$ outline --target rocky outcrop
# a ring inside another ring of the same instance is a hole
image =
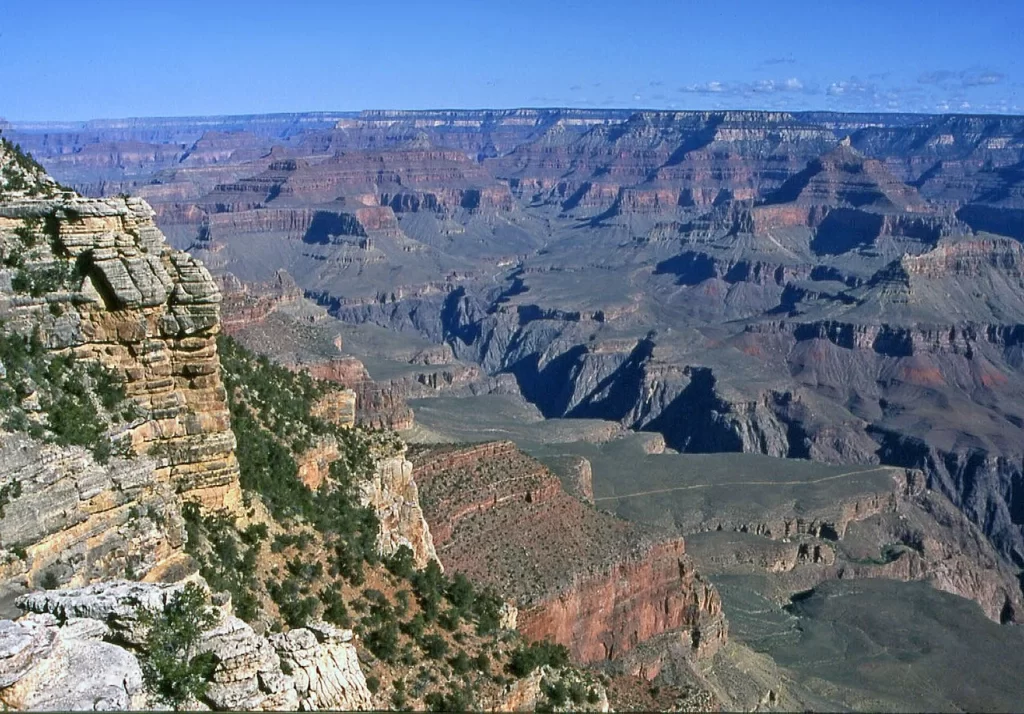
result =
[[[139,619],[141,610],[159,612],[184,585],[180,584],[162,585],[115,581],[77,590],[43,591],[21,598],[19,605],[30,613],[16,621],[0,620],[0,641],[8,644],[0,650],[0,701],[33,708],[43,702],[79,702],[74,708],[92,709],[96,706],[82,706],[86,696],[101,696],[108,709],[142,708],[153,703],[144,696],[138,657],[145,657],[145,630]],[[266,638],[256,634],[248,625],[233,615],[229,603],[221,602],[217,624],[204,634],[197,650],[213,652],[215,665],[204,703],[215,710],[365,710],[371,707],[370,695],[352,643],[353,633],[320,622]],[[63,698],[59,697],[57,685],[65,686]],[[55,682],[43,681],[49,674],[55,676]]]
[[[148,708],[148,699],[144,690],[142,670],[136,658],[123,648],[103,641],[108,629],[99,621],[88,619],[73,619],[62,623],[53,615],[28,615],[16,621],[0,620],[0,701],[5,709],[39,711],[137,710]]]
[[[46,323],[31,308],[43,309],[54,298],[72,311],[46,331],[50,350],[72,350],[79,358],[98,360],[124,379],[129,393],[148,417],[131,428],[129,439],[137,452],[157,455],[157,479],[169,482],[188,499],[197,500],[211,508],[235,508],[239,503],[238,471],[224,390],[220,380],[216,350],[220,295],[210,275],[197,260],[169,248],[151,220],[152,212],[144,202],[136,199],[72,200],[21,200],[0,205],[0,234],[18,228],[26,218],[50,221],[55,248],[67,254],[66,260],[82,266],[85,278],[80,291],[37,299],[32,303],[6,301],[6,312],[15,308],[18,321]]]
[[[593,475],[591,463],[584,457],[573,455],[559,456],[552,465],[553,469],[561,476],[564,485],[569,493],[587,503],[593,504],[594,495],[593,490]]]
[[[193,567],[181,549],[184,537],[180,508],[182,500],[196,501],[209,510],[235,511],[241,504],[237,462],[216,349],[220,293],[200,262],[166,245],[147,204],[135,199],[87,200],[53,188],[48,178],[28,172],[23,176],[32,190],[4,194],[0,203],[0,239],[7,254],[26,250],[25,267],[4,266],[0,294],[0,313],[7,334],[34,335],[50,358],[67,357],[105,367],[125,388],[129,407],[116,426],[108,423],[100,441],[117,445],[108,465],[80,447],[48,445],[26,435],[0,436],[0,457],[4,464],[1,480],[7,502],[0,524],[0,545],[8,555],[0,572],[3,587],[17,589],[43,582],[77,585],[127,575],[149,579],[181,577]],[[19,288],[29,275],[73,275],[44,290]],[[37,246],[28,252],[25,241]]]
[[[353,636],[351,630],[341,630],[324,623],[313,623],[306,627],[271,636],[270,640],[280,657],[282,668],[294,678],[299,707],[306,711],[329,710],[365,710],[371,708],[371,697],[352,642]]]
[[[352,389],[332,389],[318,399],[311,409],[311,414],[330,423],[347,428],[356,426],[357,417],[357,395]]]
[[[321,487],[328,479],[331,465],[341,457],[336,440],[330,436],[322,439],[310,448],[296,455],[297,473],[299,480],[308,488],[315,491]]]
[[[360,502],[374,510],[380,523],[378,546],[382,555],[391,556],[403,545],[411,549],[417,568],[423,567],[431,560],[438,560],[431,531],[422,511],[417,483],[413,477],[413,464],[406,458],[404,445],[396,449],[394,443],[377,442],[374,452],[374,473],[369,481],[360,484]]]
[[[343,357],[310,364],[301,365],[315,378],[340,384],[351,390],[354,396],[355,420],[362,426],[373,429],[385,428],[399,430],[411,427],[413,423],[413,413],[399,394],[387,385],[383,385],[373,380],[360,360],[352,357]]]
[[[243,327],[262,322],[268,315],[284,305],[292,304],[302,298],[302,291],[287,272],[279,270],[272,280],[254,284],[245,283],[229,273],[218,277],[217,281],[223,297],[221,315],[221,326],[225,333],[234,335]]]
[[[814,494],[814,484],[809,482],[794,500],[760,500],[758,510],[765,511],[758,522],[728,514],[738,506],[721,506],[721,513],[709,519],[687,513],[676,524],[687,537],[691,554],[704,572],[714,575],[724,573],[770,573],[777,592],[799,593],[829,579],[876,578],[929,582],[937,588],[977,602],[991,620],[1006,623],[1019,619],[1023,600],[1014,569],[1005,565],[979,528],[941,494],[926,487],[923,472],[884,467],[862,470],[864,477],[874,472],[886,476],[873,485],[866,479],[854,488],[845,488],[843,494],[824,499]]]

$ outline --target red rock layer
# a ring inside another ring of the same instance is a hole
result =
[[[659,634],[672,630],[683,630],[697,656],[711,655],[726,640],[727,631],[717,590],[695,571],[691,562],[686,559],[683,539],[656,544],[646,553],[636,559],[616,564],[610,571],[582,579],[557,597],[520,612],[518,626],[521,633],[530,640],[551,639],[568,647],[576,659],[586,662],[612,659]]]
[[[600,511],[567,494],[550,471],[509,442],[493,442],[484,444],[419,448],[410,453],[422,505],[439,557],[446,568],[491,585],[520,604],[520,630],[531,640],[551,639],[568,647],[576,660],[591,661],[616,658],[656,635],[678,630],[698,656],[712,653],[726,638],[726,628],[717,591],[696,573],[680,539],[667,539]]]

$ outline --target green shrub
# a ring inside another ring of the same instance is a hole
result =
[[[425,620],[422,614],[418,613],[408,621],[400,624],[401,631],[412,638],[418,640],[422,637],[425,630],[426,624]]]
[[[162,702],[176,708],[201,698],[206,691],[215,663],[212,652],[196,653],[202,633],[216,625],[216,616],[206,604],[206,594],[196,585],[190,582],[171,600],[162,612],[157,613],[142,609],[139,620],[146,631],[141,661],[144,677],[149,689]]]
[[[263,523],[252,523],[242,533],[242,538],[243,542],[250,546],[257,546],[269,537],[269,533],[268,526]]]
[[[284,622],[291,628],[302,627],[315,617],[318,606],[317,598],[310,596],[302,596],[300,583],[290,576],[281,583],[270,581],[266,584],[267,590],[271,598],[277,605]]]
[[[459,611],[450,608],[441,614],[438,618],[438,622],[441,627],[447,631],[452,632],[458,629],[460,622]]]
[[[535,642],[525,646],[521,646],[512,652],[507,667],[508,671],[517,677],[524,677],[540,666],[563,667],[568,664],[569,656],[568,650],[564,646],[547,641]]]
[[[450,581],[446,590],[446,596],[449,601],[458,611],[463,612],[467,611],[472,605],[475,599],[475,595],[473,585],[463,573],[456,573]]]
[[[260,615],[260,602],[257,594],[258,586],[255,577],[258,546],[246,546],[242,535],[237,530],[232,519],[215,514],[202,517],[196,503],[185,503],[182,509],[187,538],[184,549],[200,563],[200,572],[214,591],[227,591],[231,595],[236,615],[247,622],[254,622]]]
[[[545,695],[553,707],[557,708],[565,705],[569,698],[569,691],[564,681],[560,679],[553,682],[543,679],[541,683],[541,690]]]
[[[403,544],[397,550],[394,554],[384,560],[385,567],[393,574],[403,579],[409,579],[415,571],[414,557],[414,553],[408,546]]]
[[[474,665],[476,669],[485,674],[489,673],[491,664],[489,655],[484,651],[480,651],[474,660]]]
[[[393,682],[393,691],[390,699],[393,707],[397,710],[403,710],[407,702],[407,698],[405,681],[402,679],[398,679]]]
[[[399,630],[397,622],[391,618],[374,622],[374,627],[364,637],[364,642],[368,649],[377,657],[387,662],[393,662],[398,651],[399,637]]]
[[[420,645],[430,659],[440,660],[448,653],[448,643],[444,638],[436,634],[428,634],[420,637]]]
[[[452,668],[453,673],[457,675],[461,675],[470,671],[473,667],[473,663],[464,651],[464,650],[459,649],[456,654],[448,660],[449,664]]]
[[[14,479],[0,487],[0,518],[5,517],[5,509],[13,500],[21,496],[22,492],[22,485],[20,480]]]
[[[326,588],[320,591],[320,599],[324,606],[322,616],[325,621],[343,628],[351,628],[352,622],[340,592],[333,588]]]
[[[578,680],[573,682],[569,687],[569,696],[574,705],[579,706],[583,704],[587,696],[586,686],[580,681]]]
[[[459,688],[452,685],[448,693],[432,692],[424,696],[424,702],[431,712],[459,712],[470,711],[474,709],[474,700],[472,692],[468,687]]]
[[[439,565],[435,560],[431,560],[425,568],[415,573],[412,579],[413,588],[424,614],[425,619],[429,622],[435,621],[439,614],[439,610],[446,584],[444,575]]]

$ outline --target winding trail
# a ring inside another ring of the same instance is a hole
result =
[[[890,471],[898,469],[898,467],[888,466],[881,466],[876,468],[846,472],[816,479],[783,481],[776,480],[768,481],[749,481],[695,484],[609,496],[605,496],[593,499],[595,503],[605,501],[622,500],[630,498],[695,489],[740,486],[771,486],[804,485],[816,484],[849,477],[883,471]]]

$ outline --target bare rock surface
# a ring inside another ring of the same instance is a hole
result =
[[[369,481],[360,484],[360,503],[375,509],[380,523],[378,546],[382,555],[393,555],[400,547],[405,546],[411,549],[417,568],[424,567],[431,559],[439,561],[430,528],[425,518],[420,501],[418,484],[414,478],[413,464],[407,459],[404,445],[396,452],[394,447],[385,442],[378,445],[374,459],[374,472]]]
[[[351,630],[342,630],[325,623],[311,623],[308,627],[270,636],[270,640],[287,669],[292,672],[300,707],[305,710],[366,710],[371,708],[371,697],[352,642],[353,636]]]
[[[138,708],[145,699],[137,657],[145,656],[145,632],[139,621],[140,611],[160,612],[185,583],[157,584],[114,581],[77,589],[42,591],[22,597],[18,604],[29,613],[16,621],[0,620],[0,699],[14,708],[94,708],[84,703],[90,696],[105,707],[117,709]],[[232,613],[229,606],[220,610],[217,624],[203,635],[197,650],[213,652],[215,667],[204,702],[215,710],[360,710],[370,709],[371,699],[357,656],[352,632],[320,622],[264,638]]]
[[[57,618],[46,615],[28,615],[15,622],[8,620],[0,621],[0,702],[11,709],[59,711],[126,710],[144,708],[147,702],[143,686],[142,670],[135,656],[121,647],[103,641],[105,627],[93,620],[70,619],[61,626]]]

